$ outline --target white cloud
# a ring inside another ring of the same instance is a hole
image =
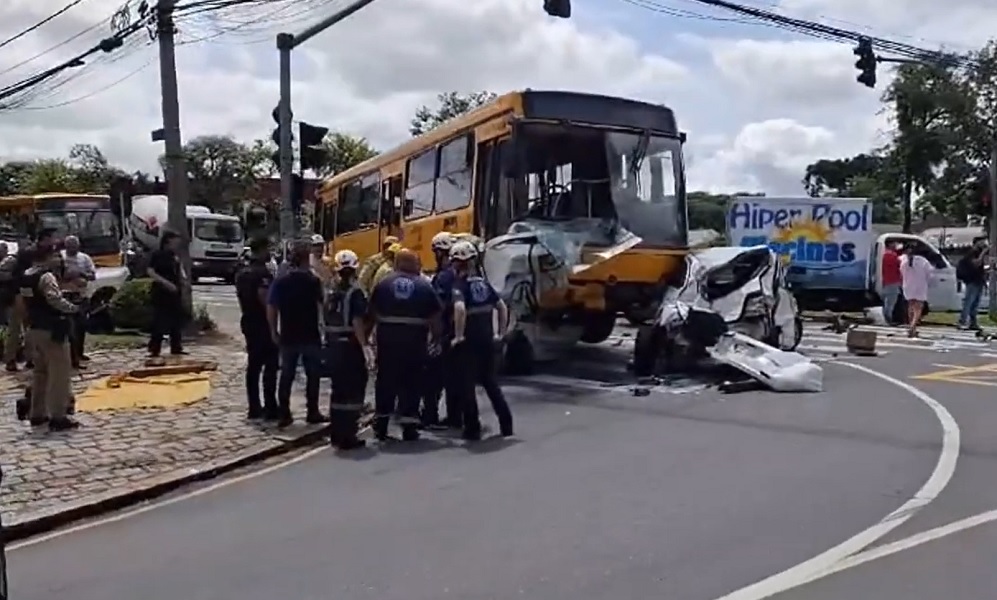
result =
[[[541,0],[387,0],[374,4],[294,51],[294,116],[369,138],[382,150],[405,138],[412,111],[444,90],[505,90],[529,87],[601,92],[664,103],[675,108],[680,123],[689,130],[690,188],[798,193],[801,174],[809,160],[863,151],[883,141],[884,117],[877,114],[879,93],[856,84],[850,45],[773,35],[771,28],[710,26],[710,21],[693,21],[699,29],[687,33],[680,27],[690,23],[606,0],[578,3],[573,20],[554,20],[543,14]],[[235,12],[180,20],[181,40],[211,39],[177,49],[184,139],[211,133],[230,134],[245,140],[268,136],[273,124],[269,115],[277,100],[277,57],[273,37],[281,29],[295,31],[346,4],[346,0],[302,0],[278,9],[255,9],[248,18]],[[114,161],[131,168],[154,169],[162,146],[152,143],[148,133],[162,124],[155,48],[143,32],[126,48],[90,59],[78,78],[33,103],[36,107],[100,93],[60,109],[0,111],[0,160],[63,155],[74,142],[98,143]],[[833,25],[854,29],[850,22],[868,23],[875,32],[922,46],[947,42],[955,49],[978,43],[997,28],[997,6],[985,0],[953,0],[942,7],[930,0],[782,0],[783,9],[798,15],[826,18]],[[119,7],[122,0],[92,0],[0,50],[0,88],[45,68],[97,42],[108,31],[98,25]],[[65,0],[6,0],[0,12],[0,41],[65,6]],[[19,68],[12,67],[90,28],[87,32]]]

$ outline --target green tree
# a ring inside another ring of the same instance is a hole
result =
[[[883,95],[883,101],[889,106],[895,130],[893,138],[886,150],[897,180],[900,204],[903,214],[903,231],[910,232],[914,193],[925,194],[936,182],[938,169],[945,161],[951,145],[957,142],[951,126],[951,117],[961,112],[965,101],[951,71],[934,65],[920,64],[903,64],[897,69],[896,76]]]
[[[356,165],[377,155],[379,153],[369,144],[368,139],[337,132],[332,132],[322,141],[326,155],[326,161],[324,167],[320,170],[319,175],[325,177],[344,171]]]
[[[20,181],[19,192],[26,194],[36,194],[50,192],[85,193],[89,191],[81,183],[74,167],[67,161],[63,159],[44,159],[33,162]]]
[[[23,183],[29,174],[32,168],[32,163],[27,161],[15,161],[6,163],[0,164],[0,196],[17,194],[22,192],[23,188]]]
[[[69,151],[69,161],[73,168],[80,190],[100,194],[106,193],[113,178],[126,175],[124,171],[111,165],[103,153],[97,146],[89,144],[76,144]]]
[[[873,206],[873,218],[878,222],[895,222],[900,216],[897,200],[896,169],[895,164],[890,156],[870,153],[862,153],[853,157],[837,159],[821,159],[807,166],[802,183],[808,195],[812,197],[836,197],[869,198]]]
[[[687,194],[689,222],[688,229],[711,229],[722,233],[726,232],[726,217],[727,207],[731,197],[727,195],[718,195],[700,191],[694,191]]]
[[[256,145],[247,146],[228,136],[207,135],[195,138],[185,144],[183,148],[190,185],[191,203],[207,206],[214,210],[233,211],[241,201],[255,189],[258,172],[266,169],[265,163],[271,159]],[[164,156],[159,162],[165,166]]]
[[[432,130],[452,119],[485,104],[497,98],[497,94],[490,92],[482,91],[464,94],[455,91],[451,91],[437,95],[438,106],[434,108],[424,105],[417,110],[411,122],[410,129],[411,136],[417,136]]]

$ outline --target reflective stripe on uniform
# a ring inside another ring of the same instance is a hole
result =
[[[328,326],[328,324],[325,328],[326,333],[343,334],[347,334],[352,332],[354,328],[347,326]]]
[[[427,326],[430,320],[414,317],[392,316],[387,316],[381,317],[379,316],[377,320],[381,323],[386,324],[412,325],[417,326]]]
[[[494,305],[483,305],[471,307],[466,310],[466,314],[470,315],[479,314],[485,314],[489,313],[495,309]]]
[[[376,413],[375,416],[376,419],[390,419],[392,415],[391,413],[387,414]]]
[[[364,407],[364,403],[359,403],[348,404],[342,403],[331,403],[331,410],[349,412],[361,411]]]

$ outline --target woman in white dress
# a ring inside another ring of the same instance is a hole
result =
[[[917,328],[923,313],[924,305],[928,298],[929,279],[933,268],[930,262],[924,257],[916,254],[912,245],[905,247],[900,267],[901,271],[903,294],[907,302],[908,324],[908,337],[917,337]]]

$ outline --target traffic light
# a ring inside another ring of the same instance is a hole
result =
[[[317,170],[324,166],[327,160],[327,153],[323,145],[323,141],[329,132],[328,128],[312,125],[301,121],[299,128],[300,142],[300,160],[301,170],[309,169]]]
[[[566,19],[571,17],[571,7],[570,0],[544,0],[544,9],[547,14],[551,16]]]
[[[281,136],[280,121],[280,105],[274,108],[271,114],[274,121],[277,125],[273,131],[271,139],[278,149],[271,156],[271,158],[279,170],[281,162],[280,157],[280,140]]]
[[[873,46],[872,40],[867,37],[861,37],[853,51],[858,58],[854,66],[861,72],[855,79],[860,83],[870,88],[874,88],[876,84],[876,77],[877,61]]]

